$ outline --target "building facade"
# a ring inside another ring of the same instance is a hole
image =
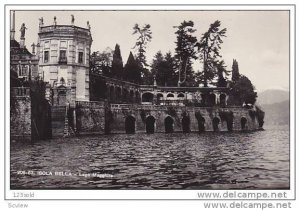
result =
[[[89,23],[87,23],[87,28],[83,28],[74,26],[74,19],[71,20],[71,25],[57,25],[55,16],[53,25],[46,26],[42,25],[44,20],[40,19],[38,38],[38,45],[37,49],[39,58],[39,75],[44,81],[48,83],[51,90],[51,94],[48,94],[52,100],[51,103],[54,105],[64,105],[69,104],[74,107],[76,101],[89,101],[90,97],[89,92],[89,59],[92,41]]]
[[[21,35],[19,43],[15,38],[15,11],[12,11],[11,14],[10,40],[10,70],[16,73],[18,79],[23,82],[36,79],[38,76],[38,61],[39,61],[38,57],[35,53],[35,46],[34,42],[31,46],[32,48],[32,53],[31,51],[30,53],[25,44],[25,32],[26,28],[24,23],[22,24],[21,29]]]

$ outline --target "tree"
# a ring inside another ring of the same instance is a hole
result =
[[[175,86],[176,84],[176,77],[177,79],[175,72],[175,60],[173,56],[172,56],[170,52],[166,53],[164,57],[161,52],[162,51],[158,51],[154,57],[151,67],[151,73],[156,79],[158,85],[163,86]]]
[[[217,71],[218,79],[216,86],[219,87],[226,87],[227,85],[227,81],[226,83],[227,76],[229,76],[230,71],[227,71],[226,68],[224,60],[220,60],[222,61],[216,62],[216,67]],[[224,77],[225,74],[225,79]]]
[[[196,37],[192,34],[197,30],[193,29],[194,25],[193,21],[184,21],[178,26],[173,26],[178,30],[174,33],[178,36],[177,37],[175,52],[175,58],[177,59],[178,67],[178,86],[182,85],[189,86],[193,86],[195,85],[194,74],[192,67],[192,59],[196,59],[197,58],[195,49],[195,45],[197,41]]]
[[[238,63],[235,58],[234,60],[233,58],[232,71],[232,82],[235,83],[240,78],[239,69]]]
[[[257,94],[254,90],[254,87],[251,82],[246,76],[242,75],[241,75],[239,79],[234,83],[233,84],[231,90],[230,88],[229,102],[230,104],[235,105],[242,105],[243,103],[250,104],[255,104],[257,96]]]
[[[124,78],[125,80],[139,84],[141,83],[141,73],[140,68],[131,51],[130,53],[127,62],[125,66],[124,74]]]
[[[176,61],[174,57],[172,56],[171,52],[167,52],[164,57],[165,65],[165,75],[166,85],[169,86],[175,86],[177,85],[177,81],[176,79],[178,78],[176,72],[175,73],[176,67]]]
[[[163,53],[162,55],[161,51],[158,51],[155,55],[151,65],[151,73],[156,79],[158,85],[162,85],[165,84],[161,81],[164,76],[163,77],[163,73],[164,75],[162,67],[164,60]]]
[[[218,69],[217,70],[218,65],[221,61],[220,60],[222,56],[220,54],[221,45],[223,42],[222,37],[226,37],[226,33],[227,29],[225,28],[220,30],[221,22],[217,20],[213,23],[209,27],[208,31],[203,34],[199,42],[197,43],[198,49],[200,53],[200,59],[203,63],[203,74],[201,74],[202,78],[199,80],[202,80],[204,84],[204,88],[208,86],[208,82],[211,82],[216,77]]]
[[[132,47],[137,49],[136,63],[137,62],[139,66],[139,70],[142,78],[145,83],[149,83],[149,82],[152,78],[150,73],[148,69],[146,68],[148,65],[146,61],[146,54],[145,56],[146,49],[146,45],[150,42],[152,38],[151,25],[149,24],[145,24],[142,28],[137,24],[135,24],[133,28],[133,35],[138,34],[138,37],[134,47]]]
[[[112,65],[111,69],[111,73],[113,77],[120,79],[123,77],[123,64],[120,48],[121,47],[117,44],[116,43],[115,49],[113,55]]]
[[[113,52],[109,47],[107,48],[102,52],[96,51],[98,52],[93,52],[90,58],[90,69],[92,73],[101,74],[102,74],[105,76],[111,76],[111,67]]]
[[[145,24],[141,29],[138,24],[135,24],[133,28],[133,35],[138,34],[137,42],[136,42],[134,47],[132,48],[137,48],[137,62],[142,65],[143,68],[147,66],[148,66],[146,60],[145,52],[147,43],[151,41],[152,37],[151,26],[150,24]]]

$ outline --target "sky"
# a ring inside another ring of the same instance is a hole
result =
[[[71,24],[71,13],[75,18],[75,25],[81,27],[87,27],[87,21],[89,21],[93,40],[92,47],[92,51],[104,51],[107,47],[114,49],[117,42],[120,46],[124,65],[131,50],[135,54],[133,47],[138,35],[132,35],[134,23],[138,23],[139,25],[150,24],[152,32],[152,41],[147,45],[146,56],[148,63],[151,64],[153,57],[159,50],[164,54],[170,51],[174,54],[176,37],[175,33],[176,29],[172,26],[178,26],[182,22],[192,20],[197,31],[194,33],[198,40],[204,32],[208,29],[210,24],[217,20],[221,21],[221,28],[227,28],[227,34],[222,45],[221,54],[229,71],[231,69],[233,59],[238,60],[240,73],[247,76],[252,82],[258,92],[268,89],[283,89],[288,90],[289,84],[289,11],[178,11],[36,11],[16,11],[15,15],[16,33],[15,37],[18,42],[20,38],[20,27],[23,22],[27,27],[25,44],[30,51],[32,42],[37,43],[39,18],[43,17],[45,26],[53,24],[53,17],[57,16],[57,24]],[[194,60],[194,70],[197,71],[201,70],[200,60]]]

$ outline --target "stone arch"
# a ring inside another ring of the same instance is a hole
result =
[[[159,93],[155,96],[157,96],[157,104],[159,105],[162,100],[163,102],[163,94],[161,93]]]
[[[244,117],[242,117],[241,120],[241,129],[244,130],[246,129],[247,121],[248,120]]]
[[[167,96],[167,98],[174,98],[174,94],[172,93],[168,93]]]
[[[185,97],[184,93],[179,93],[177,96],[177,97],[182,99],[183,98]]]
[[[224,107],[225,105],[226,107],[226,94],[222,93],[221,95],[220,93],[220,105]]]
[[[215,131],[219,131],[219,129],[220,119],[218,117],[214,117],[212,121],[213,125],[213,130]]]
[[[168,116],[167,116],[164,121],[165,127],[165,131],[166,133],[170,133],[174,132],[174,121],[172,117]]]
[[[156,121],[154,117],[150,115],[150,117],[149,115],[146,119],[146,131],[149,135],[150,134],[154,133],[155,129],[155,121]]]
[[[153,96],[154,97],[153,93],[147,92],[145,93],[143,93],[142,96],[142,102],[151,102],[152,104],[153,100]]]
[[[198,122],[198,127],[199,133],[204,132],[205,130],[205,118],[199,113],[201,112],[197,112],[196,111],[195,116]]]
[[[164,97],[162,93],[158,93],[157,95],[157,99],[162,100]]]
[[[135,123],[136,119],[132,116],[130,115],[126,117],[125,120],[125,130],[127,134],[131,134],[135,133]]]
[[[163,94],[162,93],[158,93],[157,96],[157,98],[163,98]]]
[[[184,116],[183,117],[181,123],[182,121],[182,129],[183,133],[189,133],[190,131],[190,117],[186,115]]]

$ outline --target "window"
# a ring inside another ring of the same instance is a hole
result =
[[[67,63],[66,50],[60,50],[59,59],[59,63]]]
[[[49,51],[44,51],[44,63],[47,63],[49,60]]]
[[[83,63],[83,52],[79,52],[78,57],[78,63]]]
[[[179,98],[183,98],[184,96],[184,94],[183,93],[179,93],[177,97]]]
[[[174,95],[171,93],[170,93],[166,96],[169,98],[174,98]]]

